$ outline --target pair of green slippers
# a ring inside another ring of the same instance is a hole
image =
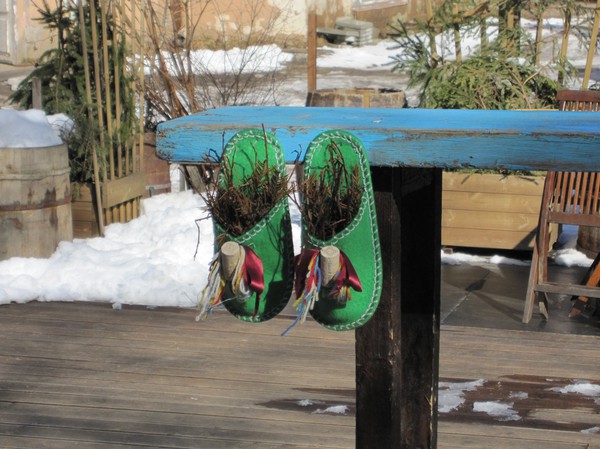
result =
[[[360,141],[350,133],[335,130],[322,133],[311,142],[305,155],[304,176],[299,203],[302,216],[302,253],[294,256],[285,166],[282,148],[275,136],[259,129],[247,129],[239,132],[230,139],[223,152],[218,182],[219,194],[208,201],[215,229],[215,256],[211,264],[208,282],[200,300],[200,318],[205,316],[220,303],[236,317],[244,321],[257,322],[265,321],[279,314],[293,297],[298,316],[283,334],[310,315],[320,324],[332,330],[352,330],[366,323],[373,315],[379,302],[382,280],[381,256],[370,171],[364,148]],[[231,223],[240,219],[246,222],[246,229]]]

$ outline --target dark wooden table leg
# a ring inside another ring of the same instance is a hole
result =
[[[357,390],[356,449],[435,449],[437,445],[437,400],[439,353],[441,207],[441,169],[372,167],[372,171],[383,260],[383,289],[380,305],[372,320],[356,331],[356,386]]]

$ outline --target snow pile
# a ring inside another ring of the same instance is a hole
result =
[[[563,225],[562,231],[558,239],[557,244],[558,249],[551,252],[550,256],[554,264],[560,266],[573,267],[571,266],[587,267],[591,266],[593,260],[581,252],[575,249],[578,235],[578,227],[573,225]],[[449,265],[458,265],[462,264],[473,265],[483,265],[487,264],[500,265],[529,266],[531,260],[520,260],[498,255],[484,256],[469,254],[460,252],[448,254],[442,252],[441,257],[441,263]]]
[[[50,124],[44,112],[40,110],[33,109],[25,111],[19,111],[8,108],[0,110],[0,148],[37,148],[61,145],[63,143],[58,133]]]
[[[293,54],[285,52],[277,45],[273,44],[271,45],[257,46],[251,46],[245,49],[235,48],[226,51],[222,50],[195,50],[190,53],[190,57],[192,72],[197,75],[209,73],[213,74],[240,73],[258,73],[278,71],[283,69],[285,63],[290,62],[293,58]],[[171,75],[175,76],[179,74],[181,69],[176,67],[181,64],[171,59],[171,55],[167,52],[163,52],[168,71]],[[150,67],[146,66],[146,74],[150,74]]]
[[[382,40],[376,44],[354,47],[347,46],[339,47],[324,46],[319,49],[319,56],[317,60],[317,64],[319,68],[340,68],[370,70],[391,70],[393,63],[392,59],[398,52],[397,45],[394,41],[388,40]]]
[[[530,261],[524,261],[499,255],[487,256],[481,256],[458,252],[456,253],[447,254],[442,251],[441,258],[441,263],[449,265],[457,265],[464,264],[473,265],[492,264],[496,265],[503,264],[507,265],[526,266],[530,265]]]
[[[49,115],[46,117],[48,122],[56,133],[60,136],[64,132],[70,132],[75,124],[72,119],[66,115],[62,113],[57,114]]]
[[[0,262],[0,304],[15,302],[20,303],[36,299],[42,301],[103,301],[118,304],[133,304],[153,306],[195,307],[207,275],[208,266],[212,256],[213,232],[211,220],[195,221],[205,216],[203,199],[189,190],[177,194],[161,195],[143,201],[143,215],[127,224],[114,224],[107,226],[105,238],[77,239],[72,242],[61,242],[56,252],[48,259],[14,258]],[[200,246],[196,258],[194,256],[198,242]]]
[[[557,265],[569,267],[574,266],[589,267],[593,262],[593,260],[584,254],[572,247],[558,250],[552,255],[553,262]]]

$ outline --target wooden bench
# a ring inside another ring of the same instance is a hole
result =
[[[220,151],[224,142],[241,128],[264,126],[278,137],[286,152],[286,160],[293,162],[300,147],[304,150],[317,133],[331,129],[344,129],[354,133],[365,145],[372,170],[383,259],[383,290],[380,306],[372,320],[356,331],[356,449],[396,449],[437,448],[437,403],[440,314],[440,277],[442,168],[453,167],[526,169],[539,170],[600,171],[600,114],[544,111],[493,111],[390,109],[261,107],[227,107],[169,121],[159,126],[157,134],[157,151],[159,156],[173,162],[198,164],[210,151]]]

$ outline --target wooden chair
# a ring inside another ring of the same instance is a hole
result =
[[[549,171],[546,177],[542,200],[538,227],[532,259],[525,305],[522,321],[527,324],[531,318],[537,293],[541,293],[539,300],[540,312],[548,319],[547,294],[552,293],[572,295],[579,298],[571,315],[576,315],[582,304],[586,302],[588,297],[600,298],[600,290],[597,286],[600,279],[600,265],[597,259],[581,284],[570,284],[549,282],[547,265],[552,224],[564,224],[600,227],[600,173],[588,172],[569,172]],[[600,111],[600,91],[574,91],[567,90],[558,92],[559,109],[563,111]]]

